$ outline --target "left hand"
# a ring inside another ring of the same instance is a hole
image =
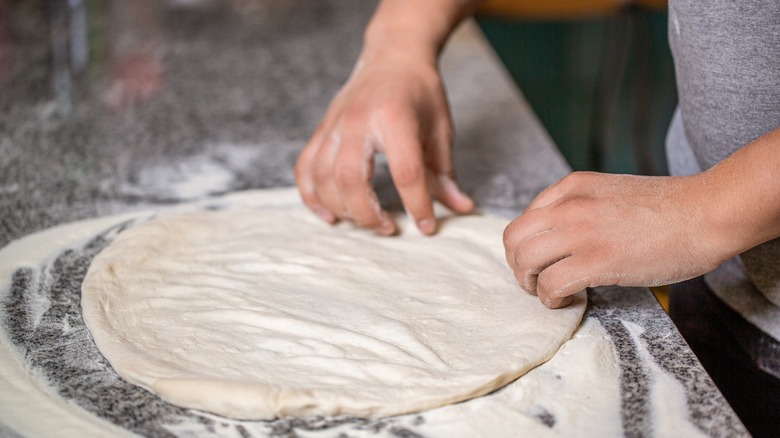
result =
[[[564,307],[572,302],[572,295],[585,288],[604,285],[651,286],[673,283],[701,275],[716,267],[729,256],[716,247],[703,206],[713,201],[707,198],[707,186],[697,177],[653,177],[575,172],[543,191],[529,206],[524,213],[509,224],[504,233],[505,256],[522,288],[538,295],[542,303],[551,308]]]

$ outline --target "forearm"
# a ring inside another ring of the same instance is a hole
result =
[[[377,9],[365,32],[363,56],[382,56],[388,52],[402,53],[411,58],[435,62],[448,37],[456,26],[466,17],[473,13],[482,0],[383,0]]]
[[[722,249],[726,257],[738,254],[766,241],[780,237],[780,127],[739,150],[720,163],[701,175],[702,188],[710,195],[707,201],[709,205],[705,213],[712,225],[713,239],[717,246]]]

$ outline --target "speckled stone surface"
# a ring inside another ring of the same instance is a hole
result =
[[[292,164],[336,90],[348,75],[360,46],[362,30],[373,9],[373,1],[181,1],[151,2],[154,27],[140,33],[154,36],[153,56],[163,69],[161,88],[147,100],[119,109],[109,104],[115,59],[133,43],[120,43],[128,27],[116,2],[86,2],[83,44],[90,56],[85,64],[77,59],[80,10],[44,6],[51,3],[40,1],[16,2],[11,9],[13,64],[0,68],[0,247],[26,235],[65,222],[119,212],[156,208],[236,190],[293,185]],[[31,270],[17,270],[0,310],[7,334],[29,363],[47,378],[58,394],[94,414],[141,435],[160,436],[173,433],[161,425],[184,416],[203,423],[204,430],[216,433],[227,427],[236,436],[250,436],[249,428],[177,408],[119,379],[94,346],[80,316],[79,285],[90,259],[111,237],[98,236],[84,249],[62,253],[36,277]],[[484,210],[509,217],[519,213],[536,194],[568,172],[568,167],[475,29],[465,29],[450,46],[441,63],[456,125],[456,167],[463,185]],[[621,371],[621,423],[627,436],[650,436],[655,431],[650,410],[651,384],[658,375],[670,375],[683,385],[692,423],[709,436],[744,436],[746,432],[649,291],[612,287],[590,290],[587,318],[597,319],[611,337]],[[296,436],[307,431],[325,431],[346,424],[358,431],[395,436],[421,436],[413,427],[426,420],[422,418],[369,420],[349,418],[282,419],[267,424],[272,436]],[[375,179],[384,203],[399,205],[384,170]],[[30,299],[51,301],[40,323],[32,324]],[[55,41],[64,35],[76,42],[63,51]],[[552,427],[556,419],[540,414],[539,421]],[[0,436],[15,434],[0,424]]]

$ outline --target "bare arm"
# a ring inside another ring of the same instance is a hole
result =
[[[410,50],[417,57],[422,57],[431,62],[435,62],[448,37],[454,29],[463,19],[472,14],[481,1],[477,0],[430,0],[423,2],[415,0],[382,0],[366,29],[364,37],[364,54],[386,49]]]
[[[780,127],[739,150],[717,165],[701,175],[706,193],[711,193],[714,198],[709,207],[708,216],[712,217],[711,236],[714,251],[723,252],[725,259],[772,239],[780,237]]]
[[[331,103],[319,126],[300,155],[295,169],[297,185],[306,205],[326,221],[349,220],[360,226],[387,235],[394,234],[396,227],[388,213],[381,208],[371,183],[373,175],[375,153],[385,153],[393,180],[406,208],[422,232],[432,235],[436,227],[432,206],[431,195],[458,212],[467,212],[473,209],[473,202],[457,186],[451,161],[452,123],[437,64],[438,56],[448,37],[460,21],[473,12],[479,2],[474,0],[383,0],[365,31],[363,49],[350,78]]]

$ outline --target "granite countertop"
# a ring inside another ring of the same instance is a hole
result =
[[[362,0],[284,1],[148,0],[78,2],[13,2],[0,25],[11,31],[0,37],[0,247],[34,232],[73,221],[114,214],[162,208],[240,190],[294,185],[291,167],[335,92],[348,76],[361,43],[362,30],[375,4]],[[473,23],[465,25],[446,48],[441,64],[456,126],[455,164],[461,182],[483,210],[510,218],[521,212],[534,196],[570,170]],[[676,430],[715,436],[748,435],[649,290],[606,287],[591,290],[585,322],[602,328],[617,365],[618,430],[629,436],[663,435]],[[185,432],[164,422],[184,413],[141,390],[114,385],[98,394],[93,378],[67,360],[88,357],[111,374],[80,322],[77,285],[72,284],[100,244],[100,235],[90,246],[59,256],[50,267],[61,281],[41,286],[32,274],[16,271],[0,308],[4,331],[32,374],[45,377],[55,396],[124,430],[145,435]],[[331,435],[355,433],[423,437],[424,414],[409,419],[365,421],[356,419],[281,420],[265,424],[264,434],[288,436],[314,431]],[[66,322],[47,326],[30,325],[29,293],[33,290],[55,303],[42,315]],[[398,206],[386,169],[380,168],[375,181],[384,203]],[[539,406],[533,417],[552,431],[561,420]],[[0,413],[0,435],[15,435],[14,422]],[[218,434],[221,420],[198,416],[208,433]],[[249,425],[231,423],[231,434],[253,435]],[[80,332],[78,340],[62,340],[65,332]]]

